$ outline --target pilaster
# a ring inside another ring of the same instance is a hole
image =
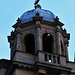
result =
[[[22,46],[21,41],[21,30],[19,26],[16,30],[16,50],[22,51],[22,47],[21,44]]]
[[[41,27],[40,23],[41,21],[41,17],[36,17],[34,18],[35,22],[35,32],[36,30],[35,35],[35,52],[39,51],[38,50],[42,51],[42,44],[41,31]]]
[[[56,33],[56,44],[57,50],[56,48],[57,52],[56,50],[57,54],[61,55],[61,47],[60,36],[60,28],[61,27],[57,26]]]

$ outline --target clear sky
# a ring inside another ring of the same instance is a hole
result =
[[[12,25],[13,25],[15,24],[18,17],[19,17],[25,12],[29,10],[34,9],[34,4],[35,0],[0,0],[0,59],[10,59],[10,48],[7,38],[8,35],[10,35],[10,32],[13,30]],[[55,14],[55,15],[59,17],[61,22],[65,24],[64,27],[65,28],[66,28],[68,33],[70,33],[70,34],[69,49],[68,47],[69,51],[69,57],[70,61],[73,61],[74,59],[75,43],[75,0],[40,0],[39,4],[40,3],[42,7],[42,9],[44,9],[49,10]]]

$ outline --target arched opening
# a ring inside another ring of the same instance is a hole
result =
[[[63,44],[61,40],[61,51],[63,56],[64,52],[63,54],[64,50],[63,52],[64,49],[63,48]]]
[[[35,54],[35,44],[34,35],[33,34],[30,34],[26,35],[26,36],[24,40],[26,48],[26,52],[30,53]]]
[[[47,52],[52,53],[53,41],[53,36],[51,34],[47,33],[46,32],[43,36],[43,51]]]

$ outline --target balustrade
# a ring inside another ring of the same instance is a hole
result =
[[[51,63],[55,63],[60,64],[60,59],[59,55],[52,54],[48,53],[45,53],[45,61]]]

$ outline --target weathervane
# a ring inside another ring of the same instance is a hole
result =
[[[35,0],[35,3],[33,4],[37,5],[40,0]]]

